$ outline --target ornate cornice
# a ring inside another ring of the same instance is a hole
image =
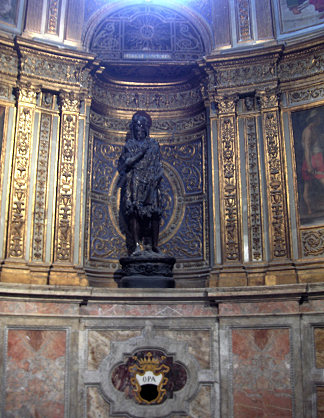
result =
[[[31,81],[35,84],[41,84],[43,87],[58,90],[63,88],[67,88],[86,92],[90,91],[92,82],[91,73],[100,67],[92,55],[86,54],[79,52],[63,50],[55,47],[42,44],[27,40],[17,36],[15,45],[19,58],[19,62],[20,72],[19,76],[22,81]]]

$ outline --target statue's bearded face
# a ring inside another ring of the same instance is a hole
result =
[[[147,124],[145,119],[144,118],[140,118],[138,119],[133,121],[133,127],[134,135],[135,139],[140,140],[142,140],[146,138],[147,134]]]

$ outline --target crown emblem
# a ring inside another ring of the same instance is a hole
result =
[[[161,403],[166,394],[164,387],[169,380],[164,375],[169,372],[170,368],[162,362],[166,359],[166,356],[161,356],[153,357],[152,353],[149,352],[141,358],[134,356],[132,357],[136,364],[131,365],[128,369],[132,376],[130,380],[133,387],[136,400],[141,404],[157,404]]]

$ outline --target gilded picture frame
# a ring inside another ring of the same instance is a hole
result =
[[[324,105],[316,107],[293,111],[291,117],[296,174],[297,206],[297,211],[299,215],[299,223],[301,227],[310,227],[320,225],[324,225]]]
[[[319,25],[324,24],[324,0],[276,0],[277,4],[276,5],[279,11],[279,18],[280,20],[279,25],[281,34],[284,34],[300,30]]]

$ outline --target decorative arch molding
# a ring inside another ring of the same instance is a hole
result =
[[[198,15],[190,9],[182,5],[166,2],[162,4],[122,1],[117,4],[104,6],[93,15],[83,33],[83,43],[86,50],[94,52],[101,61],[126,61],[143,60],[169,62],[194,61],[209,53],[212,49],[212,33],[209,25],[202,16]]]

